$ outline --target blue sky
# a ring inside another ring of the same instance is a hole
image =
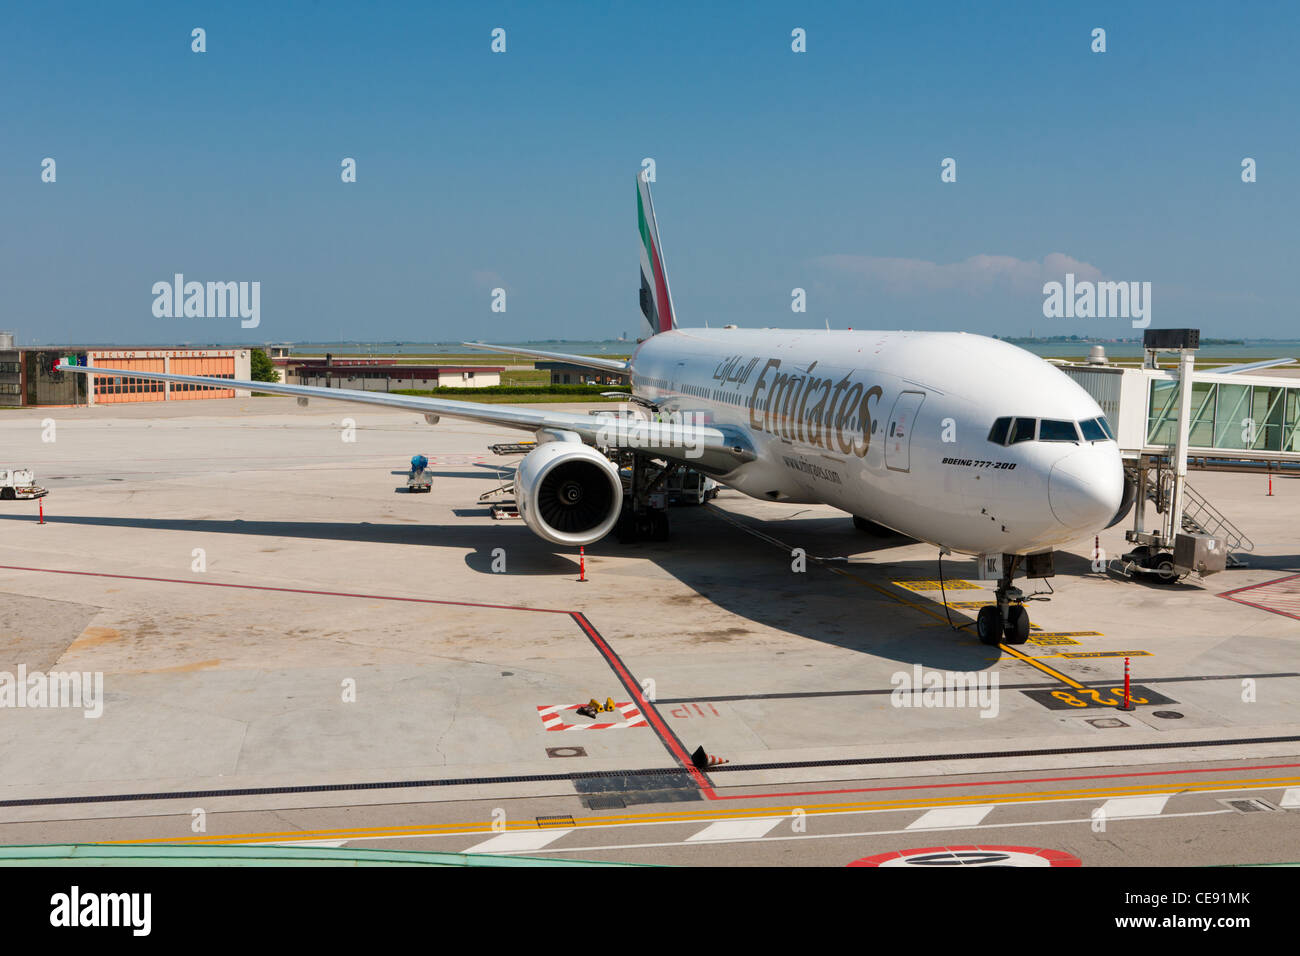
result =
[[[125,342],[603,338],[645,331],[637,306],[638,268],[633,177],[643,157],[656,159],[655,201],[681,324],[955,329],[992,334],[1135,334],[1126,319],[1044,319],[1042,283],[1056,263],[1077,263],[1079,276],[1151,282],[1154,326],[1199,326],[1207,336],[1300,337],[1296,300],[1300,81],[1300,14],[1289,4],[717,4],[319,4],[10,4],[0,16],[0,276],[5,292],[0,324],[26,342]],[[235,318],[155,318],[151,286],[179,272],[189,280],[261,282],[261,326],[244,331]],[[357,183],[340,182],[342,158],[357,159]],[[807,313],[791,313],[792,288],[807,289]],[[1257,160],[1258,182],[1241,182],[1242,157]],[[1106,29],[1107,53],[1090,52],[1092,28]],[[957,159],[957,182],[939,181],[944,157]],[[506,29],[506,53],[490,52],[492,28]],[[207,53],[191,52],[192,28],[206,29]],[[807,30],[807,53],[790,51],[793,28]],[[507,289],[505,314],[490,311],[494,286]],[[57,182],[41,182],[43,158],[56,159]]]

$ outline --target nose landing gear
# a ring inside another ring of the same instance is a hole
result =
[[[1012,584],[1015,571],[1021,560],[1021,556],[1005,555],[1004,560],[1004,573],[999,579],[995,592],[997,604],[981,608],[977,615],[976,630],[981,642],[988,645],[1006,644],[1015,645],[1026,643],[1030,630],[1029,614],[1024,604],[1025,597],[1022,591]]]

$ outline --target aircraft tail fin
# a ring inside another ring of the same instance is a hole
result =
[[[671,296],[658,228],[645,171],[641,170],[637,174],[639,232],[641,243],[640,266],[640,304],[643,314],[650,325],[652,335],[677,328],[677,319]]]

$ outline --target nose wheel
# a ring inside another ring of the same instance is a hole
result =
[[[1023,592],[1011,584],[1017,560],[1007,561],[1007,571],[999,580],[995,593],[997,604],[981,608],[977,615],[976,630],[980,641],[987,645],[1017,645],[1025,643],[1030,633],[1029,613],[1023,603],[1024,597]]]

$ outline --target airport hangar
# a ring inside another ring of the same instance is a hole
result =
[[[84,376],[54,371],[53,367],[61,358],[80,365],[106,364],[126,370],[152,371],[243,380],[251,378],[249,348],[125,347],[72,346],[28,348],[16,348],[13,333],[0,332],[0,406],[42,405],[61,406],[245,397],[248,391],[149,381],[128,377]]]

